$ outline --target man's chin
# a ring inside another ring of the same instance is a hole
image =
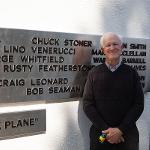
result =
[[[108,59],[111,61],[119,60],[120,57],[109,57]]]
[[[121,57],[109,57],[107,60],[111,63],[119,62],[120,58]]]

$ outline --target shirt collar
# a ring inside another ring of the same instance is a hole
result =
[[[123,60],[120,59],[118,64],[112,67],[112,66],[105,61],[105,63],[109,70],[113,72],[121,65],[121,61]]]

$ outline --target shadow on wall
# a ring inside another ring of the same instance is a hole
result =
[[[84,147],[83,150],[88,150],[90,149],[90,145],[89,132],[91,126],[91,122],[90,121],[86,116],[83,111],[83,108],[82,99],[79,100],[78,115],[78,122],[80,131],[82,136],[84,146],[83,144]]]
[[[91,48],[81,47],[76,47],[76,51],[74,56],[73,59],[73,64],[78,65],[84,65],[90,68],[92,54],[91,56]],[[77,73],[74,79],[73,84],[73,85],[77,85],[80,86],[80,90],[81,88],[80,92],[76,93],[70,93],[70,97],[72,98],[73,97],[82,97],[83,92],[84,88],[88,73],[89,70],[85,70],[87,71],[83,71],[77,72]]]
[[[77,99],[79,100],[78,111],[78,125],[80,130],[79,130],[81,137],[80,137],[83,143],[82,148],[82,150],[87,150],[91,149],[89,147],[90,140],[89,142],[89,131],[91,124],[87,117],[85,115],[83,111],[82,100],[82,98]],[[91,64],[91,60],[92,56],[91,53],[91,49],[85,48],[78,48],[76,52],[76,54],[73,60],[73,64],[79,64],[77,65],[81,64],[83,65],[90,66]],[[88,73],[88,71],[82,71],[77,73],[73,84],[78,85],[82,88],[82,91],[75,96],[79,97],[82,97],[84,88]],[[81,147],[80,148],[81,150]]]

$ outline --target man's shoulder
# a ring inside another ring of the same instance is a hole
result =
[[[122,68],[131,72],[136,72],[136,70],[134,68],[127,64],[123,63],[121,64],[122,66]]]
[[[91,75],[102,74],[100,73],[106,72],[107,68],[105,64],[102,64],[98,65],[92,68],[89,73]]]
[[[106,64],[102,64],[98,65],[92,68],[90,72],[93,73],[100,72],[104,71],[106,66],[104,65]]]

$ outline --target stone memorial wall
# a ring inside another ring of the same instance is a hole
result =
[[[42,100],[46,100],[50,102],[54,100],[61,102],[65,99],[82,96],[82,94],[87,75],[89,70],[94,66],[104,62],[105,60],[103,52],[100,49],[99,42],[100,36],[96,35],[89,35],[66,33],[55,32],[33,31],[28,30],[6,29],[1,28],[0,31],[0,99],[0,103],[15,102],[33,101]],[[150,43],[147,39],[124,38],[124,49],[122,55],[122,61],[130,65],[138,71],[139,73],[142,85],[145,91],[149,90],[148,82],[149,82],[147,74],[148,67],[149,61],[148,59]]]

